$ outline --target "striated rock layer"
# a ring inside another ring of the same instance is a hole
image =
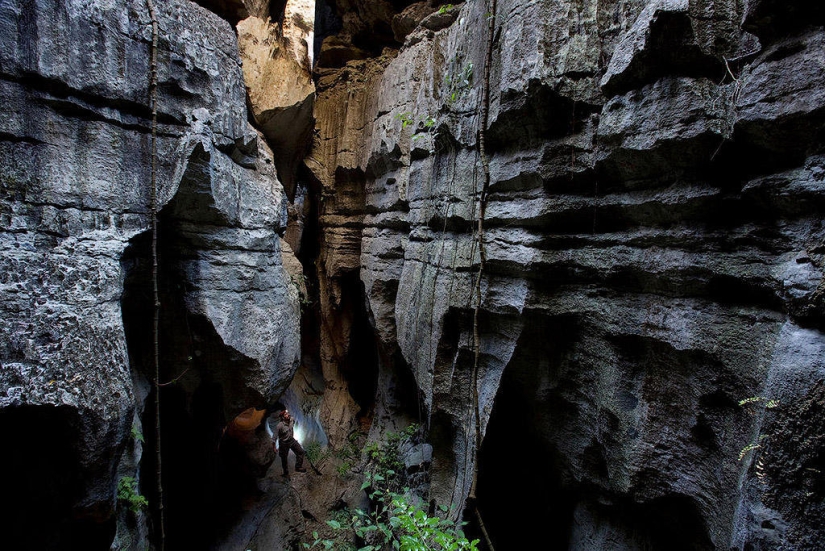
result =
[[[3,516],[3,541],[13,548],[76,549],[108,548],[115,534],[116,489],[122,476],[137,477],[142,444],[154,442],[153,416],[141,417],[153,378],[150,210],[151,114],[148,105],[151,23],[146,1],[4,2],[0,7],[0,281],[0,425],[8,436],[2,464],[3,487],[16,513]],[[275,173],[273,153],[247,121],[246,98],[235,33],[228,23],[190,1],[156,1],[159,25],[157,178],[159,214],[161,372],[166,418],[164,443],[187,443],[179,454],[196,474],[207,465],[225,421],[252,404],[262,406],[285,389],[297,366],[300,351],[298,293],[283,268],[280,236],[286,225],[286,198]],[[121,547],[138,546],[146,533],[130,522],[132,534],[117,535]],[[188,475],[172,462],[169,493],[181,492]],[[150,478],[135,491],[151,492],[152,469],[139,471]],[[200,478],[201,497],[213,481]],[[169,516],[180,515],[183,508],[171,505]],[[121,519],[129,513],[120,502]]]
[[[324,318],[346,322],[343,295],[357,272],[378,351],[379,379],[411,372],[434,450],[430,499],[460,511],[468,499],[475,466],[479,468],[477,503],[497,548],[527,548],[539,538],[558,549],[817,549],[825,539],[820,522],[825,486],[821,424],[814,413],[823,378],[823,231],[821,220],[825,176],[823,11],[804,2],[665,0],[497,1],[489,82],[483,82],[490,3],[470,2],[438,10],[422,2],[394,14],[341,2],[342,31],[326,39],[319,55],[316,142],[306,164],[320,183],[321,250],[318,265]],[[480,305],[474,293],[480,258],[477,227],[484,176],[479,144],[485,86],[489,86],[489,120],[484,132],[491,180],[485,204]],[[355,354],[347,331],[322,330],[321,349],[344,357]],[[365,26],[404,41],[400,48],[371,52],[359,38]],[[398,406],[380,383],[377,414]],[[478,385],[474,390],[474,317],[478,306]],[[481,447],[476,455],[474,393],[478,395]],[[792,478],[780,476],[795,456]],[[361,13],[358,26],[346,17]]]
[[[421,422],[427,440],[405,456],[433,510],[446,505],[457,516],[477,508],[497,549],[638,550],[812,550],[822,548],[825,458],[822,417],[824,328],[822,211],[825,176],[825,11],[804,0],[506,0],[458,3],[350,0],[310,3],[257,0],[156,1],[160,28],[158,141],[160,342],[167,549],[295,548],[335,510],[366,505],[357,465],[329,460],[322,476],[248,486],[273,460],[265,429],[229,442],[220,430],[242,410],[262,416],[276,399],[295,411],[307,438],[353,454],[410,422]],[[0,520],[4,540],[16,548],[142,548],[158,543],[158,526],[115,493],[130,484],[156,503],[153,412],[154,359],[150,205],[151,129],[148,96],[151,26],[145,1],[9,2],[0,5],[0,421],[10,445],[0,467],[14,513]]]

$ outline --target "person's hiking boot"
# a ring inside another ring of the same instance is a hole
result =
[[[298,468],[295,468],[295,472],[299,472],[302,473],[306,472],[306,468],[302,467]]]

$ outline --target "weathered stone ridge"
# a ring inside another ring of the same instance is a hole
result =
[[[759,443],[777,429],[787,444],[787,428],[761,430],[772,416],[790,415],[802,425],[799,400],[809,400],[825,373],[817,352],[822,346],[823,231],[821,225],[823,154],[822,20],[820,11],[795,1],[787,10],[774,1],[641,1],[527,2],[500,0],[496,12],[486,140],[491,176],[484,223],[485,271],[481,281],[479,402],[484,440],[480,454],[479,503],[494,537],[518,547],[520,536],[553,518],[551,544],[570,549],[814,549],[825,536],[810,516],[824,496],[809,479],[785,482],[761,475],[771,456],[787,462],[787,451],[761,457]],[[479,258],[476,228],[483,172],[478,147],[489,4],[468,2],[441,11],[453,11],[443,26],[424,24],[430,10],[423,4],[408,8],[395,20],[396,38],[405,42],[372,89],[351,81],[370,60],[343,61],[336,73],[324,73],[316,110],[320,132],[310,167],[322,184],[323,278],[359,268],[384,370],[412,371],[435,443],[430,499],[460,508],[468,494],[474,461],[472,399],[474,287]],[[804,449],[807,472],[821,471],[817,430],[810,427]],[[800,496],[807,487],[806,505],[795,508],[775,497],[785,490]],[[544,500],[532,513],[512,504],[531,501],[538,484]],[[529,474],[503,476],[510,463],[537,465]],[[515,461],[503,451],[516,440],[521,451]]]
[[[4,521],[5,540],[50,548],[80,547],[97,548],[113,526],[117,477],[135,474],[132,455],[123,451],[140,426],[147,383],[151,380],[149,342],[151,301],[148,284],[150,211],[151,115],[148,104],[151,23],[146,2],[101,2],[4,2],[0,8],[0,246],[0,418],[4,427],[22,436],[4,467],[5,478],[36,479],[40,473],[24,471],[37,465],[65,474],[52,490],[48,475],[17,496],[22,487],[9,479],[10,496],[20,514]],[[157,178],[164,277],[178,279],[162,281],[162,318],[166,320],[177,296],[206,339],[236,362],[221,364],[189,351],[192,367],[180,386],[193,392],[203,380],[218,380],[226,392],[216,408],[221,416],[234,414],[254,402],[262,403],[283,392],[297,366],[300,344],[298,295],[282,265],[279,234],[286,226],[286,199],[275,171],[272,151],[247,121],[246,95],[235,33],[227,22],[187,0],[156,2],[159,26]],[[48,439],[51,427],[64,434],[72,452],[64,457],[59,446],[44,459],[31,459],[40,452],[29,434]],[[168,354],[163,378],[187,372]],[[161,325],[168,347],[182,327]],[[40,531],[28,528],[37,517]]]
[[[825,11],[806,0],[501,0],[490,2],[330,0],[313,7],[303,0],[159,0],[158,232],[162,397],[171,548],[295,548],[342,507],[368,507],[360,466],[329,453],[323,474],[220,493],[210,484],[228,446],[221,429],[245,407],[295,409],[308,439],[346,452],[416,422],[422,438],[403,457],[430,509],[466,513],[473,536],[476,506],[497,549],[599,550],[818,550],[822,547],[825,458],[822,416],[825,338],[825,130]],[[152,124],[148,102],[151,24],[145,0],[6,1],[0,6],[0,423],[14,445],[0,464],[16,513],[0,521],[5,539],[39,549],[141,547],[157,542],[144,512],[132,516],[115,496],[119,478],[154,476],[152,414],[154,368],[150,190]],[[274,459],[265,424],[238,447],[250,456],[230,466],[260,479]],[[243,509],[226,527],[220,506],[227,494]]]

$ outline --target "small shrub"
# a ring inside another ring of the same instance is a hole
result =
[[[141,432],[135,424],[131,428],[131,436],[133,440],[137,442],[144,443],[145,441],[143,434]]]
[[[351,549],[351,543],[340,543],[353,535],[364,544],[358,547],[358,551],[376,551],[389,548],[407,551],[431,550],[476,551],[479,540],[469,541],[460,529],[463,524],[449,520],[446,507],[439,507],[444,518],[429,516],[417,499],[410,495],[408,488],[401,488],[403,467],[398,451],[401,444],[411,439],[418,429],[418,425],[412,425],[400,433],[389,433],[384,443],[369,442],[363,450],[368,462],[361,489],[367,491],[373,506],[371,512],[358,509],[337,514],[327,522],[328,527],[343,534],[341,538],[325,539],[313,532],[314,542],[302,544],[307,549]]]
[[[133,513],[137,513],[143,509],[148,505],[148,500],[138,492],[136,479],[132,477],[124,476],[118,481],[117,495],[117,499],[128,507]]]
[[[340,464],[337,468],[337,472],[339,476],[343,477],[347,475],[352,468],[352,464],[346,460]]]
[[[407,112],[403,112],[395,115],[395,118],[401,121],[402,125],[402,130],[406,128],[414,123],[414,119],[411,113]]]
[[[474,66],[472,62],[468,62],[461,67],[461,62],[458,58],[454,58],[451,62],[450,70],[444,78],[446,88],[445,93],[448,104],[454,104],[473,84]]]
[[[316,441],[312,441],[305,448],[306,456],[310,462],[315,463],[321,458],[322,454],[320,443]]]

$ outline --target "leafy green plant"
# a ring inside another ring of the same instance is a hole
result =
[[[321,548],[326,549],[334,549],[337,551],[358,551],[358,547],[352,543],[352,530],[351,520],[353,513],[347,508],[338,510],[333,514],[333,518],[326,521],[327,526],[334,530],[334,535],[330,538],[322,538],[317,531],[313,531],[313,543],[302,543],[305,549]]]
[[[454,9],[454,5],[452,4],[445,4],[440,6],[438,10],[438,14],[445,14],[450,12]]]
[[[358,444],[363,435],[357,431],[353,431],[348,437],[346,445],[334,451],[334,455],[337,459],[353,461],[357,459],[360,455],[361,446]]]
[[[750,444],[746,446],[739,452],[738,459],[740,461],[746,456],[748,452],[752,451],[761,447],[761,445],[757,444]]]
[[[320,443],[316,441],[309,442],[305,447],[304,446],[306,455],[309,461],[316,463],[322,456],[322,451]]]
[[[144,437],[142,433],[138,428],[137,425],[132,425],[131,430],[131,436],[133,440],[137,442],[144,443],[145,441]]]
[[[132,513],[137,513],[143,509],[148,505],[148,500],[138,492],[136,479],[132,477],[124,476],[118,481],[117,494],[117,499],[126,505]]]
[[[471,87],[473,82],[474,66],[472,62],[468,62],[462,66],[456,57],[451,63],[451,69],[444,77],[446,88],[446,99],[449,104],[455,103],[465,91]]]
[[[314,540],[311,544],[307,543],[303,543],[303,547],[306,549],[312,549],[318,547],[325,549],[333,549],[335,542],[332,540],[326,539],[322,539],[319,535],[317,531],[313,531],[312,535]]]
[[[753,396],[741,400],[737,403],[740,407],[761,402],[765,402],[766,409],[773,409],[779,406],[779,401],[775,399],[767,400],[766,398],[759,396]]]
[[[402,130],[413,124],[415,122],[413,116],[410,112],[397,113],[394,118],[401,121],[402,125]]]
[[[423,127],[423,131],[415,133],[412,137],[413,141],[423,138],[427,134],[432,132],[436,124],[436,119],[430,116],[425,116],[427,117],[420,119]]]
[[[400,433],[389,433],[384,443],[368,443],[363,450],[368,463],[361,489],[367,491],[372,506],[369,511],[358,509],[327,521],[326,525],[343,535],[354,535],[362,544],[358,551],[377,551],[390,548],[402,551],[476,551],[479,540],[468,541],[461,529],[462,524],[449,520],[448,509],[442,506],[440,511],[444,518],[428,515],[417,498],[411,495],[408,488],[402,487],[403,478],[403,464],[398,451],[401,444],[412,438],[418,429],[418,425],[412,425]],[[314,532],[312,543],[304,543],[304,548],[341,549],[339,540],[321,538]]]
[[[344,477],[352,470],[352,465],[353,464],[346,460],[339,464],[337,468],[337,472],[340,477]]]
[[[304,291],[306,289],[307,281],[308,280],[307,276],[302,274],[303,275],[291,275],[290,278],[291,283],[293,284],[298,292],[299,297],[299,301],[302,306],[308,306],[312,304],[312,302]]]
[[[741,407],[749,407],[764,402],[764,406],[766,410],[772,410],[777,408],[780,404],[779,400],[773,399],[769,400],[761,396],[753,396],[741,400],[737,403]],[[768,435],[761,435],[757,440],[747,445],[739,451],[738,460],[741,461],[750,452],[761,448],[761,444],[757,443],[768,437]],[[749,414],[753,416],[756,412],[750,409]]]
[[[418,115],[408,112],[405,112],[396,114],[394,118],[401,121],[403,130],[410,126],[415,125],[422,128],[422,130],[415,133],[412,137],[413,141],[420,139],[434,130],[437,120],[433,117],[429,115],[418,116]]]
[[[351,528],[359,538],[369,543],[358,551],[378,551],[387,547],[404,551],[457,550],[477,550],[479,540],[468,541],[461,529],[462,524],[446,519],[447,507],[439,508],[446,518],[428,515],[415,499],[411,497],[405,488],[404,494],[385,490],[374,490],[369,494],[375,505],[373,512],[356,510],[351,523]],[[374,474],[365,481],[363,488],[379,486],[388,479],[380,475]]]

